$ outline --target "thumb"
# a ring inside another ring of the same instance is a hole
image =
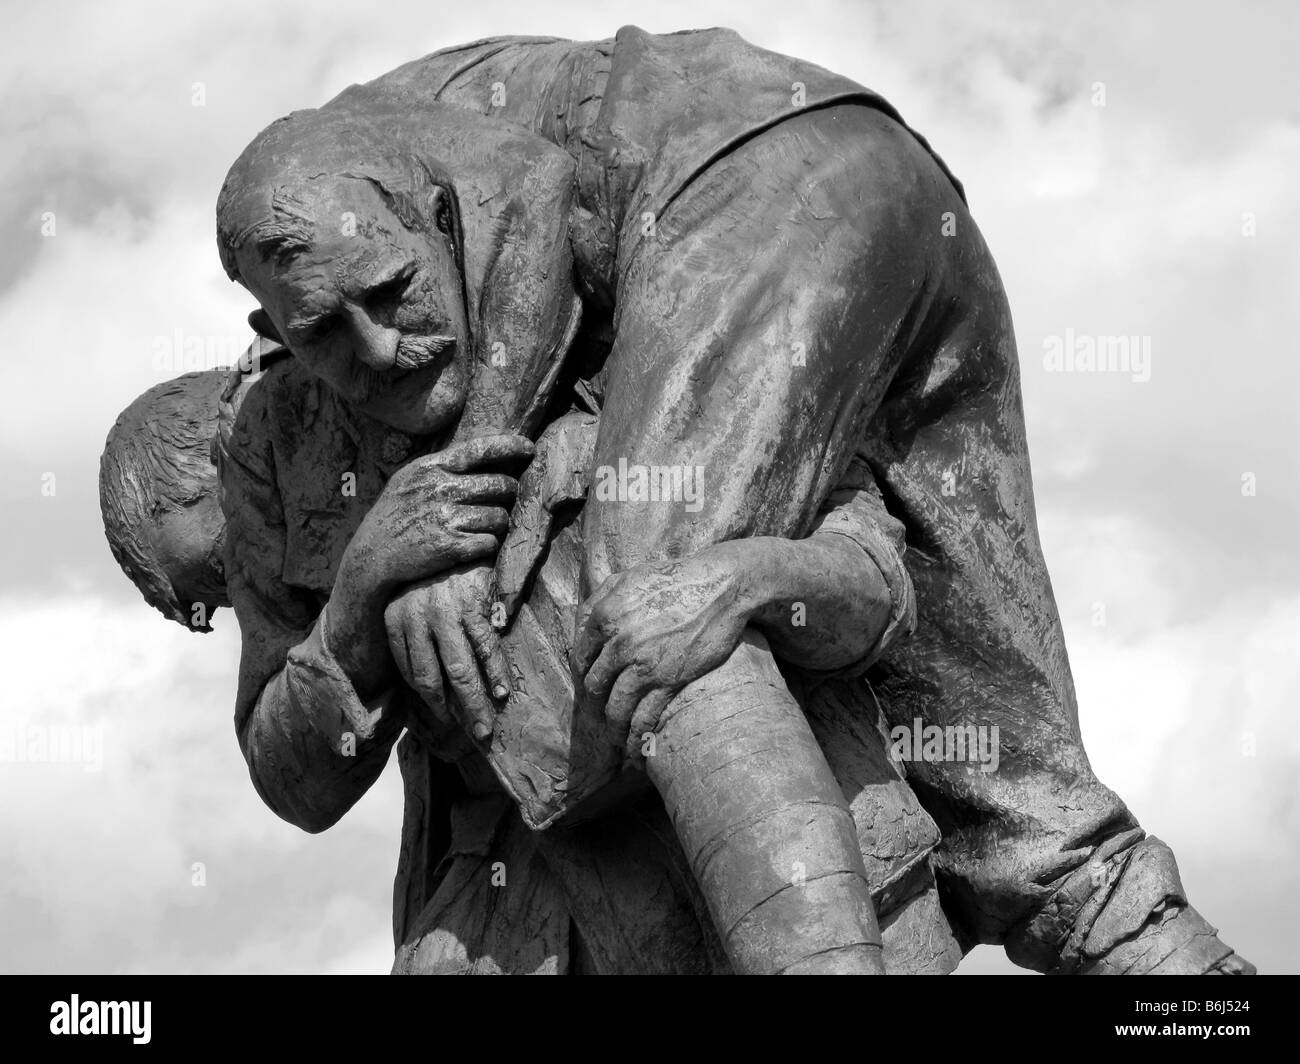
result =
[[[501,603],[504,607],[506,624],[513,620],[522,601],[529,582],[546,548],[553,522],[553,515],[543,500],[541,492],[533,490],[525,493],[521,484],[521,496],[512,515],[508,531],[498,552],[494,573],[492,601]]]

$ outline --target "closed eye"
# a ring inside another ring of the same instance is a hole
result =
[[[329,314],[310,322],[306,322],[292,327],[291,331],[296,341],[303,344],[309,345],[321,342],[328,338],[338,326],[339,322],[337,315]]]
[[[393,277],[370,288],[366,293],[365,302],[369,308],[382,308],[398,302],[405,293],[410,284],[415,272],[414,266],[410,265],[404,268]]]

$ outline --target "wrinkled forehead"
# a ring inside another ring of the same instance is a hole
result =
[[[325,176],[306,179],[299,186],[281,186],[260,211],[250,211],[234,253],[240,274],[246,281],[274,279],[278,284],[299,283],[314,288],[330,281],[340,283],[344,277],[395,256],[409,254],[412,234],[371,182],[352,176]]]
[[[314,241],[319,189],[340,183],[381,183],[387,192],[412,191],[416,185],[435,184],[448,189],[463,237],[458,265],[472,292],[491,263],[500,238],[503,215],[524,190],[536,187],[535,170],[539,160],[551,164],[544,172],[558,169],[545,153],[563,154],[562,150],[517,127],[458,107],[436,104],[400,110],[364,87],[357,87],[318,111],[297,112],[273,124],[256,137],[231,168],[218,200],[218,240],[224,265],[233,279],[241,276],[235,256],[255,230],[273,219],[289,249]],[[427,207],[421,196],[398,205],[408,217]],[[372,204],[380,193],[369,189],[362,194]],[[390,225],[389,211],[372,219]],[[347,210],[336,202],[332,204],[339,215]]]
[[[336,174],[316,173],[306,174],[287,171],[267,179],[265,184],[246,187],[224,204],[219,221],[223,228],[241,237],[237,244],[252,236],[280,236],[286,239],[309,239],[316,229],[342,228],[352,231],[361,223],[365,227],[393,225],[393,212],[385,203],[376,182],[359,173]]]

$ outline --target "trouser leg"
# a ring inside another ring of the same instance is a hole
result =
[[[1221,947],[1185,902],[1171,857],[1143,833],[1122,801],[1095,777],[1083,748],[1063,636],[1038,538],[1010,314],[991,256],[949,185],[899,128],[864,108],[836,108],[784,123],[744,146],[678,198],[625,280],[596,460],[699,468],[702,478],[701,508],[589,502],[584,520],[587,590],[610,572],[749,534],[800,537],[857,446],[863,446],[892,512],[908,525],[909,563],[921,612],[917,634],[879,665],[873,679],[894,725],[997,729],[998,768],[939,759],[909,765],[913,785],[945,834],[939,855],[948,906],[971,942],[1006,942],[1014,960],[1044,970],[1142,970],[1142,962],[1215,968]],[[1141,951],[1145,961],[1108,966],[1104,958],[1154,934],[1164,945]],[[947,211],[958,219],[958,234],[943,245],[934,237]]]
[[[1145,835],[1121,800],[1095,777],[1083,746],[1064,638],[1037,532],[1015,348],[1001,287],[991,266],[964,278],[968,296],[948,336],[902,371],[872,425],[868,457],[891,512],[907,526],[908,566],[918,602],[918,630],[879,664],[872,678],[891,724],[909,733],[919,728],[981,729],[996,740],[997,766],[925,757],[908,765],[909,778],[944,835],[938,856],[946,906],[972,942],[1004,943],[1014,962],[1042,971],[1118,972],[1231,970],[1241,965],[1186,901],[1169,848]],[[972,349],[970,335],[985,338]]]
[[[589,496],[582,521],[588,591],[609,573],[747,535],[802,536],[852,454],[870,398],[884,378],[875,369],[891,357],[897,322],[906,319],[915,291],[900,284],[884,297],[859,282],[871,256],[917,256],[916,250],[873,230],[853,169],[867,159],[846,159],[842,128],[826,115],[788,122],[745,146],[690,188],[658,224],[662,243],[638,259],[624,287],[595,467],[655,466],[686,471],[700,492],[694,500],[647,502]],[[842,793],[762,638],[753,634],[721,668],[682,690],[664,715],[656,751],[647,768],[673,818],[735,966],[741,971],[880,971],[879,934],[854,826]],[[863,111],[845,115],[843,130],[859,119],[883,131],[888,121]],[[766,936],[763,926],[785,928],[785,934]]]

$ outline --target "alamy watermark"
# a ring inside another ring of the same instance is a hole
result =
[[[103,765],[103,725],[65,726],[61,725],[47,726],[18,723],[0,727],[0,763],[58,764],[79,765],[87,772],[101,772]]]
[[[152,342],[151,363],[153,371],[162,374],[177,374],[222,368],[236,363],[249,348],[247,336],[202,334],[188,333],[178,328],[171,333],[155,335]]]
[[[999,726],[969,725],[924,725],[920,718],[914,718],[912,725],[899,725],[890,730],[890,758],[896,762],[969,762],[972,768],[977,763],[981,772],[990,773],[997,771],[1000,759]]]
[[[595,470],[594,496],[597,501],[610,502],[666,502],[682,504],[686,512],[697,513],[702,509],[704,465],[651,465],[629,464],[626,458],[620,458],[617,466],[601,465]]]
[[[1136,383],[1145,383],[1151,379],[1151,337],[1135,335],[1099,335],[1079,334],[1067,327],[1064,336],[1050,335],[1044,339],[1044,368],[1049,372],[1086,373],[1127,373]]]
[[[55,1000],[50,1007],[51,1018],[49,1028],[52,1035],[95,1035],[130,1036],[134,1044],[148,1044],[151,1040],[151,1001],[113,1001],[81,1000],[78,994],[71,994],[69,1000]]]

